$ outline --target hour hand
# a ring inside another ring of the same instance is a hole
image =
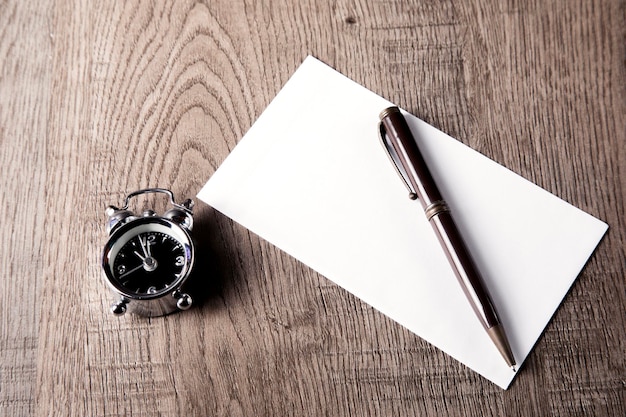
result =
[[[139,253],[140,252],[135,251],[133,252],[140,260],[144,261],[145,260],[147,256],[144,256]]]

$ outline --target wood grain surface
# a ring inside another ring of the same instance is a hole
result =
[[[625,189],[626,181],[626,4],[618,0],[495,1],[306,0],[302,1],[237,0],[196,2],[0,0],[0,155],[2,207],[0,269],[0,415],[5,416],[535,416],[626,416],[626,253]],[[102,279],[99,258],[106,237],[104,208],[139,188],[158,186],[172,189],[178,198],[194,197],[306,56],[314,55],[346,75],[560,197],[608,223],[611,227],[507,392],[495,386],[268,243],[201,203],[196,206],[196,229],[203,260],[198,273],[203,300],[196,309],[163,318],[112,317],[107,310],[112,298]]]

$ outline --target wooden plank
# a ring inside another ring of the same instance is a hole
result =
[[[0,198],[4,220],[0,224],[0,235],[4,237],[0,255],[0,351],[0,415],[32,415],[35,408],[36,376],[37,372],[38,324],[40,313],[41,274],[44,267],[43,253],[47,246],[43,236],[43,226],[49,219],[45,199],[47,129],[48,125],[50,82],[49,64],[53,41],[48,31],[40,29],[49,26],[48,1],[0,5],[0,121],[0,168],[2,175]]]

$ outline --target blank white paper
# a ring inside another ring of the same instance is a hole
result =
[[[199,198],[363,300],[384,314],[506,390],[516,374],[506,364],[473,313],[418,202],[411,200],[378,140],[378,113],[392,104],[315,59],[308,57],[198,194]],[[518,365],[523,362],[609,226],[551,194],[408,113],[404,112],[424,157],[485,280],[509,338]]]

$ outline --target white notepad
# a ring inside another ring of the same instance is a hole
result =
[[[507,389],[514,376],[473,313],[418,202],[410,200],[377,137],[378,113],[392,104],[315,59],[309,56],[199,193],[197,197],[302,262],[501,387]],[[567,203],[415,117],[404,113],[435,179],[476,262],[495,303],[518,364],[523,362],[609,226]]]

